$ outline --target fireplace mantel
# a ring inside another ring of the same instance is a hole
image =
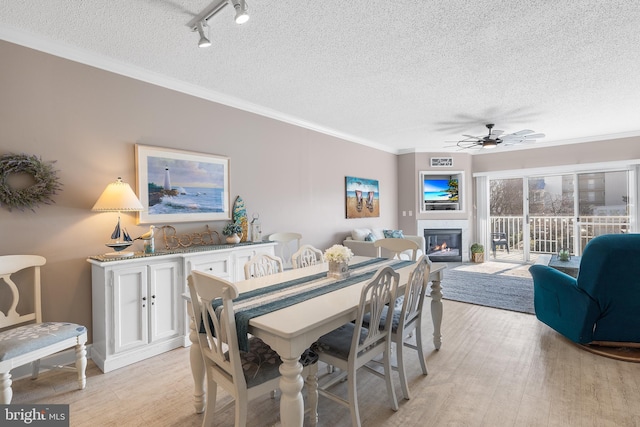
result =
[[[462,229],[462,262],[470,262],[470,256],[469,252],[470,244],[470,228],[468,220],[434,220],[431,219],[427,220],[417,220],[417,227],[418,235],[424,236],[424,229]]]

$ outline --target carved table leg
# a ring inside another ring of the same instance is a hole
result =
[[[433,340],[436,351],[440,349],[442,341],[441,328],[443,313],[441,285],[440,280],[433,280],[432,282],[430,295],[432,299],[431,304],[431,310],[433,325],[434,327]]]
[[[10,404],[12,399],[12,389],[11,387],[12,383],[11,376],[10,372],[0,373],[0,404]]]
[[[304,418],[304,404],[301,392],[303,385],[303,380],[301,374],[303,369],[299,361],[299,357],[294,358],[282,358],[283,362],[279,369],[282,376],[280,380],[280,389],[282,393],[281,398],[280,407],[281,421],[282,427],[302,427]]]

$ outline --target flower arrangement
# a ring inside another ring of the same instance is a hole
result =
[[[329,262],[337,262],[339,263],[344,262],[348,262],[354,255],[352,251],[348,248],[344,246],[335,244],[324,252],[325,259]]]
[[[231,222],[231,223],[226,224],[222,231],[223,235],[228,236],[232,236],[230,235],[241,233],[242,229],[241,225],[235,222]]]

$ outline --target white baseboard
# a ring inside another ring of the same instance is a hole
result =
[[[39,360],[41,360],[41,365],[70,365],[75,363],[75,348],[71,348]],[[11,372],[12,379],[13,381],[27,377],[31,377],[32,373],[31,363],[14,368]],[[87,359],[91,359],[91,344],[86,345]],[[44,372],[48,369],[44,368],[39,371]]]

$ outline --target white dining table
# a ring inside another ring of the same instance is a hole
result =
[[[367,279],[357,283],[254,318],[249,321],[249,333],[261,339],[271,346],[280,356],[283,362],[280,368],[281,376],[279,387],[281,391],[280,408],[281,425],[285,427],[303,426],[304,404],[301,392],[304,382],[301,374],[303,369],[299,361],[300,355],[321,336],[355,319],[362,289]],[[190,360],[194,383],[194,403],[197,414],[203,412],[205,405],[205,377],[203,357],[199,347],[197,324],[194,320],[189,300],[187,297],[188,309],[191,320],[190,340],[192,344],[190,352]],[[309,267],[284,271],[273,275],[241,281],[234,283],[240,293],[327,271],[329,266],[325,263]],[[431,311],[433,326],[433,342],[436,349],[441,348],[441,325],[443,313],[441,283],[446,263],[432,263],[429,278],[431,285]],[[411,271],[415,268],[415,263],[395,270],[400,274],[399,294],[403,291]],[[356,256],[350,261],[352,265],[370,258]]]

